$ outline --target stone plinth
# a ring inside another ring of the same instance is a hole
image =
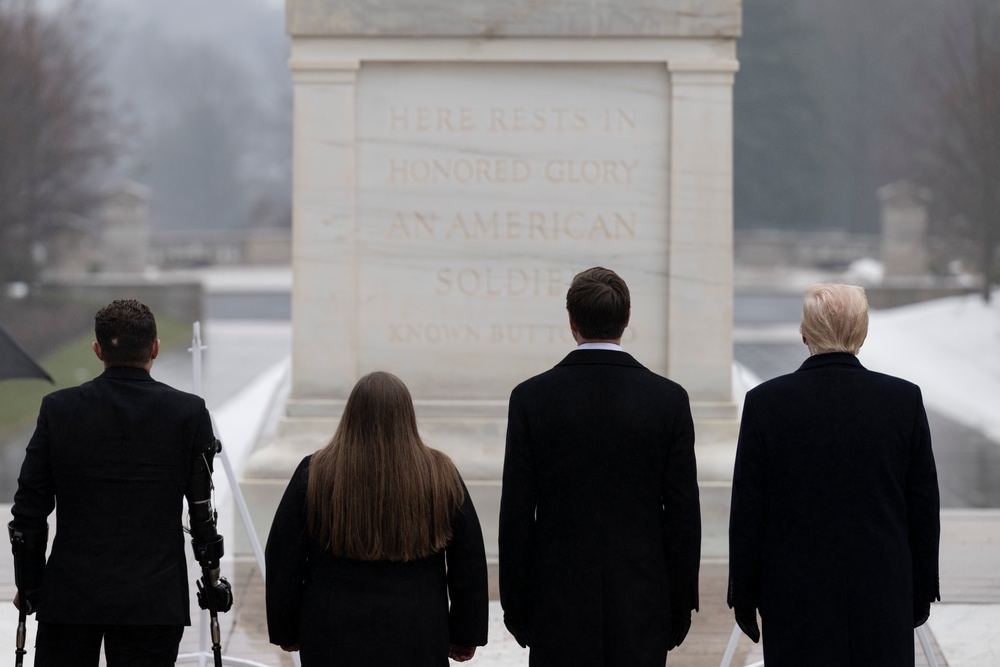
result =
[[[287,9],[295,96],[293,252],[293,358],[291,392],[277,440],[253,457],[245,477],[265,493],[275,479],[285,479],[298,458],[328,441],[352,386],[362,374],[380,369],[398,374],[410,387],[427,442],[451,454],[471,486],[492,543],[504,441],[507,396],[517,382],[550,368],[572,349],[564,296],[574,273],[597,264],[620,272],[632,291],[633,312],[623,345],[648,367],[683,384],[692,396],[700,444],[726,453],[709,456],[705,479],[728,478],[737,423],[732,391],[732,88],[740,13],[738,0],[691,3],[588,2],[434,2],[428,3],[291,0]]]
[[[129,181],[121,181],[109,189],[100,209],[102,265],[103,270],[117,272],[141,272],[147,268],[150,237],[150,209],[151,193],[145,186]]]
[[[881,223],[882,227],[881,254],[887,283],[898,279],[910,280],[925,278],[928,274],[928,250],[926,241],[928,222],[928,204],[932,196],[928,189],[904,180],[881,187],[877,193],[881,206]]]
[[[651,3],[646,0],[510,0],[501,3],[494,0],[433,0],[416,3],[411,0],[290,0],[287,5],[287,30],[294,37],[460,37],[483,38],[514,37],[715,37],[736,39],[741,32],[741,4],[739,0],[675,0]]]

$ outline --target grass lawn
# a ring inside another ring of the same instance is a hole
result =
[[[0,438],[29,425],[35,420],[42,397],[54,390],[78,385],[99,375],[103,370],[103,365],[96,357],[91,348],[94,337],[93,332],[89,331],[68,342],[38,361],[55,381],[54,386],[43,380],[33,379],[0,381]],[[167,318],[157,318],[157,327],[162,349],[166,350],[183,343],[190,343],[191,333],[190,324]]]

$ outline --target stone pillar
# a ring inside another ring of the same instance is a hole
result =
[[[928,204],[932,196],[928,189],[905,180],[880,187],[877,193],[881,206],[881,256],[887,282],[925,278],[928,274],[928,253],[926,243],[928,219]]]
[[[100,254],[99,264],[102,271],[110,272],[137,273],[147,269],[151,228],[149,216],[151,193],[147,187],[124,179],[108,187],[100,209],[101,236],[97,250]]]
[[[737,64],[735,60],[695,61],[668,61],[671,89],[670,108],[670,265],[668,361],[671,377],[687,388],[694,402],[702,407],[706,414],[732,419],[731,371],[732,365],[733,242],[732,89]]]
[[[357,231],[355,183],[356,165],[356,82],[359,62],[291,60],[294,86],[293,197],[292,400],[287,414],[292,417],[308,414],[310,401],[346,397],[358,375],[357,348]]]

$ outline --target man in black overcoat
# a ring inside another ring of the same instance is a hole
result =
[[[796,372],[761,384],[746,395],[734,472],[730,529],[730,583],[728,599],[740,627],[756,642],[760,636],[756,612],[761,616],[766,667],[911,667],[914,663],[913,629],[928,619],[931,602],[938,599],[939,493],[928,425],[919,387],[908,382],[864,369],[856,356],[868,332],[867,300],[862,288],[845,285],[815,285],[806,290],[801,333],[811,355]]]
[[[566,297],[570,328],[579,346],[554,368],[517,386],[511,393],[499,525],[500,593],[506,626],[522,646],[530,646],[529,664],[533,667],[663,667],[668,651],[682,642],[691,624],[691,609],[697,610],[701,528],[692,418],[688,396],[683,387],[646,369],[619,346],[630,315],[630,296],[625,282],[611,270],[597,267],[576,275]]]
[[[57,391],[43,398],[35,431],[27,447],[12,510],[11,535],[24,536],[15,603],[37,612],[35,667],[97,667],[103,639],[108,665],[173,666],[184,626],[190,624],[185,538],[182,525],[184,496],[201,502],[191,507],[192,536],[221,548],[211,504],[211,461],[218,448],[204,400],[152,380],[149,372],[159,350],[155,320],[148,307],[134,300],[118,300],[96,313],[94,352],[104,363],[104,374],[77,387]],[[221,612],[232,602],[225,579],[211,582]],[[58,518],[50,556],[45,562],[47,516],[55,509]]]

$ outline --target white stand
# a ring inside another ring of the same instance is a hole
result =
[[[234,501],[239,511],[244,528],[247,534],[261,574],[262,580],[266,581],[266,575],[264,554],[239,485],[224,447],[219,454],[232,491]],[[199,630],[199,652],[178,655],[176,663],[196,662],[201,667],[205,667],[214,664],[214,655],[209,649],[209,620],[208,611],[201,615]],[[193,325],[192,347],[188,350],[193,353],[193,394],[202,395],[202,351],[207,348],[201,344],[200,322],[196,321]],[[223,665],[232,665],[248,667],[269,667],[261,663],[227,656],[222,656]],[[292,653],[292,661],[296,667],[300,667],[301,663],[298,653]],[[220,437],[213,418],[212,424],[215,437]]]
[[[925,625],[920,625],[915,631],[930,667],[940,667],[933,652]]]
[[[926,627],[922,625],[916,628],[915,631],[924,653],[930,667],[939,667],[927,634]],[[741,633],[739,626],[735,625],[720,667],[731,667],[732,662]],[[759,661],[746,666],[747,667],[765,667],[764,661]]]

